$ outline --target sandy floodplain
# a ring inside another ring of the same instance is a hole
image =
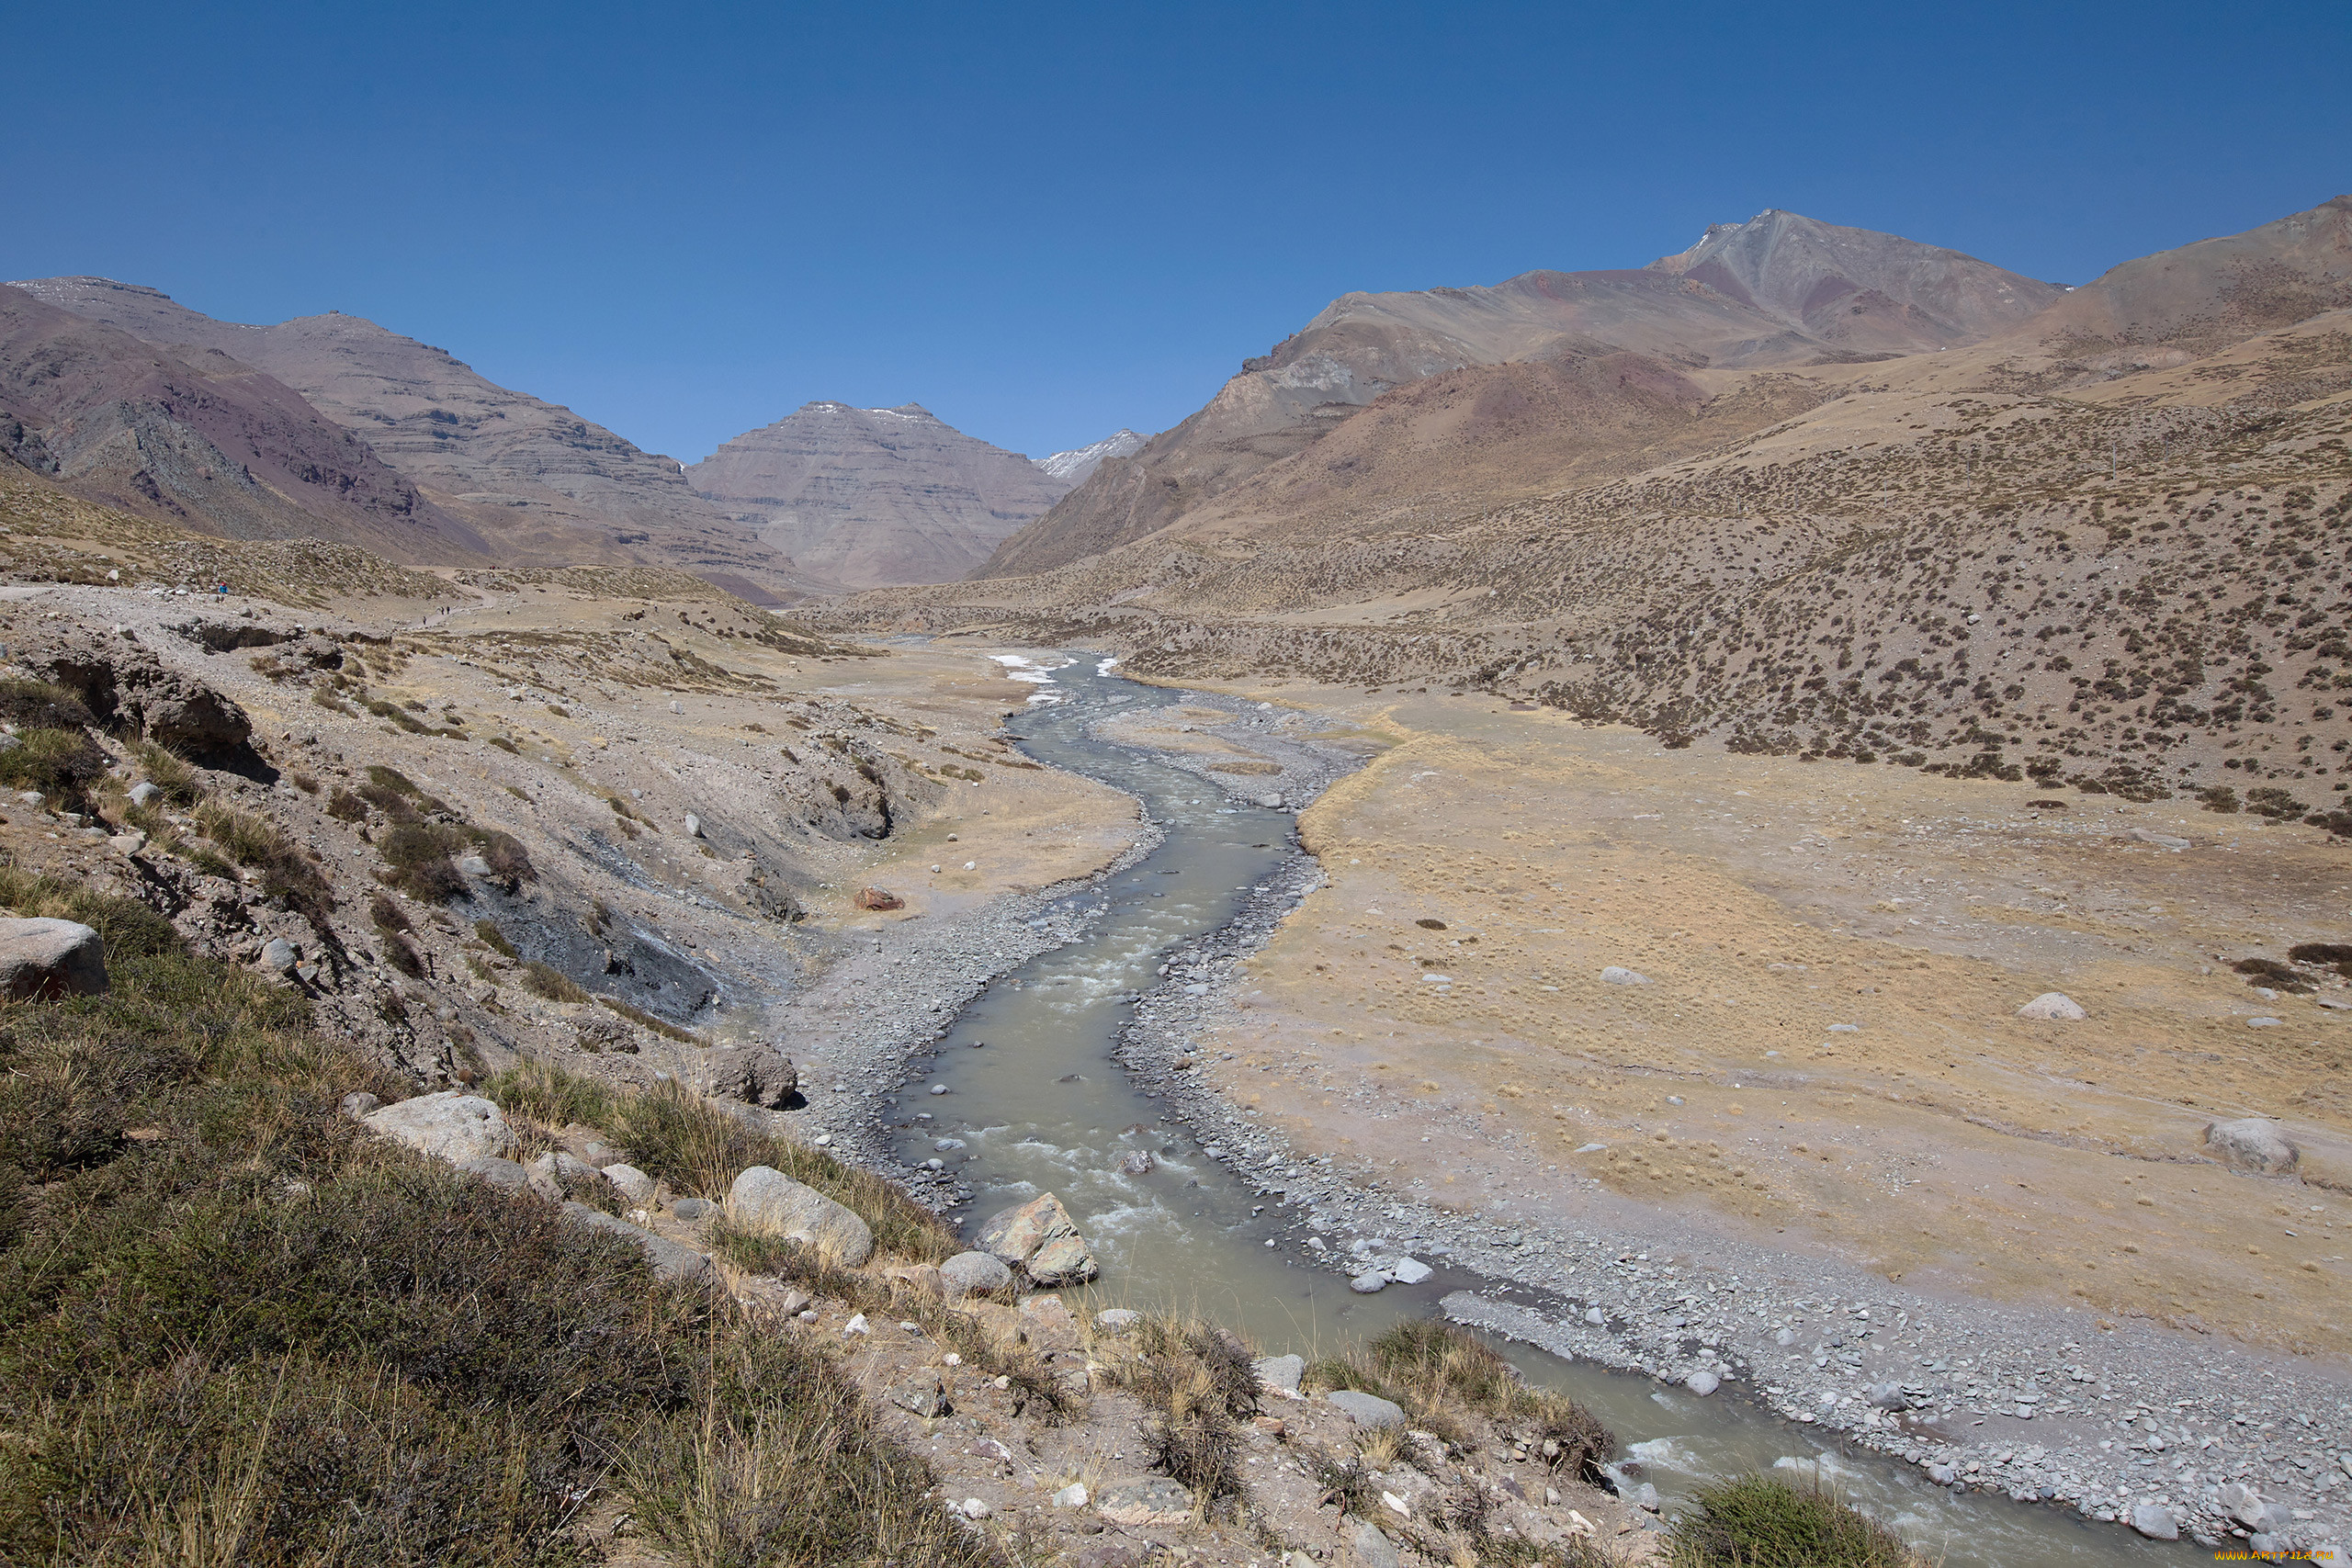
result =
[[[1262,953],[1212,1072],[1300,1146],[1395,1161],[1391,1184],[1440,1206],[1560,1225],[1596,1218],[1702,1247],[1709,1234],[1843,1258],[1915,1289],[2127,1314],[2305,1353],[2345,1349],[2352,1213],[2343,1058],[2352,1018],[2318,1005],[2352,993],[2325,973],[2315,994],[2261,997],[2230,964],[2352,935],[2352,847],[2316,829],[2068,791],[1943,779],[1899,768],[1661,749],[1651,738],[1468,697],[1385,698],[1295,685],[1240,694],[1314,715],[1322,733],[1377,755],[1301,815],[1301,836],[1328,876]],[[2208,1122],[2275,1116],[2304,1150],[2301,1181],[2233,1173],[2206,1150]],[[1536,1168],[1438,1129],[1510,1131],[1546,1151]],[[2021,1021],[2018,1007],[2049,990],[2078,999],[2089,1015],[2075,1023]]]

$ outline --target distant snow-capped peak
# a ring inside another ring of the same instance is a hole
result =
[[[1031,459],[1035,466],[1046,472],[1074,486],[1083,481],[1107,458],[1130,456],[1142,448],[1147,438],[1129,429],[1123,428],[1114,434],[1080,448],[1056,453],[1046,457]]]

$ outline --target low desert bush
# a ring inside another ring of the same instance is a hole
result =
[[[1665,1559],[1671,1568],[1923,1568],[1923,1562],[1893,1531],[1820,1489],[1801,1489],[1770,1476],[1752,1475],[1703,1489],[1677,1517],[1667,1535]]]

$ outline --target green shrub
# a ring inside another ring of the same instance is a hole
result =
[[[519,954],[492,920],[485,918],[474,920],[473,929],[476,937],[492,949],[510,960],[519,959]]]
[[[413,821],[391,829],[378,843],[388,868],[387,880],[394,886],[423,901],[441,903],[466,893],[466,882],[451,859],[453,852],[463,847],[463,838],[455,829]]]
[[[1891,1530],[1819,1489],[1801,1490],[1770,1475],[1753,1475],[1702,1490],[1668,1532],[1666,1560],[1671,1568],[1921,1568],[1922,1561]]]

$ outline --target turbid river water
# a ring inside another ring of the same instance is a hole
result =
[[[1284,811],[1236,807],[1199,777],[1088,735],[1091,725],[1125,704],[1165,701],[1164,694],[1122,680],[1087,657],[1052,670],[1052,684],[1011,726],[1031,756],[1136,795],[1166,832],[1154,852],[1071,905],[1101,912],[1081,940],[1036,958],[992,986],[961,1013],[900,1103],[900,1152],[912,1162],[937,1156],[957,1168],[978,1193],[969,1212],[983,1215],[1051,1190],[1077,1217],[1104,1266],[1089,1310],[1113,1304],[1205,1313],[1243,1329],[1269,1352],[1327,1353],[1403,1318],[1433,1315],[1445,1293],[1484,1285],[1476,1276],[1442,1269],[1422,1284],[1356,1296],[1344,1278],[1283,1244],[1273,1201],[1205,1156],[1161,1101],[1130,1080],[1111,1056],[1132,995],[1155,986],[1169,950],[1232,921],[1250,887],[1295,855],[1293,818]],[[1791,1423],[1729,1391],[1703,1400],[1650,1380],[1510,1343],[1500,1347],[1533,1384],[1567,1393],[1606,1420],[1673,1508],[1699,1484],[1757,1470],[1825,1480],[1952,1568],[2210,1562],[2203,1548],[2152,1542],[2064,1509],[1935,1488],[1911,1468]],[[1148,1151],[1157,1165],[1142,1175],[1121,1169],[1122,1156]]]

